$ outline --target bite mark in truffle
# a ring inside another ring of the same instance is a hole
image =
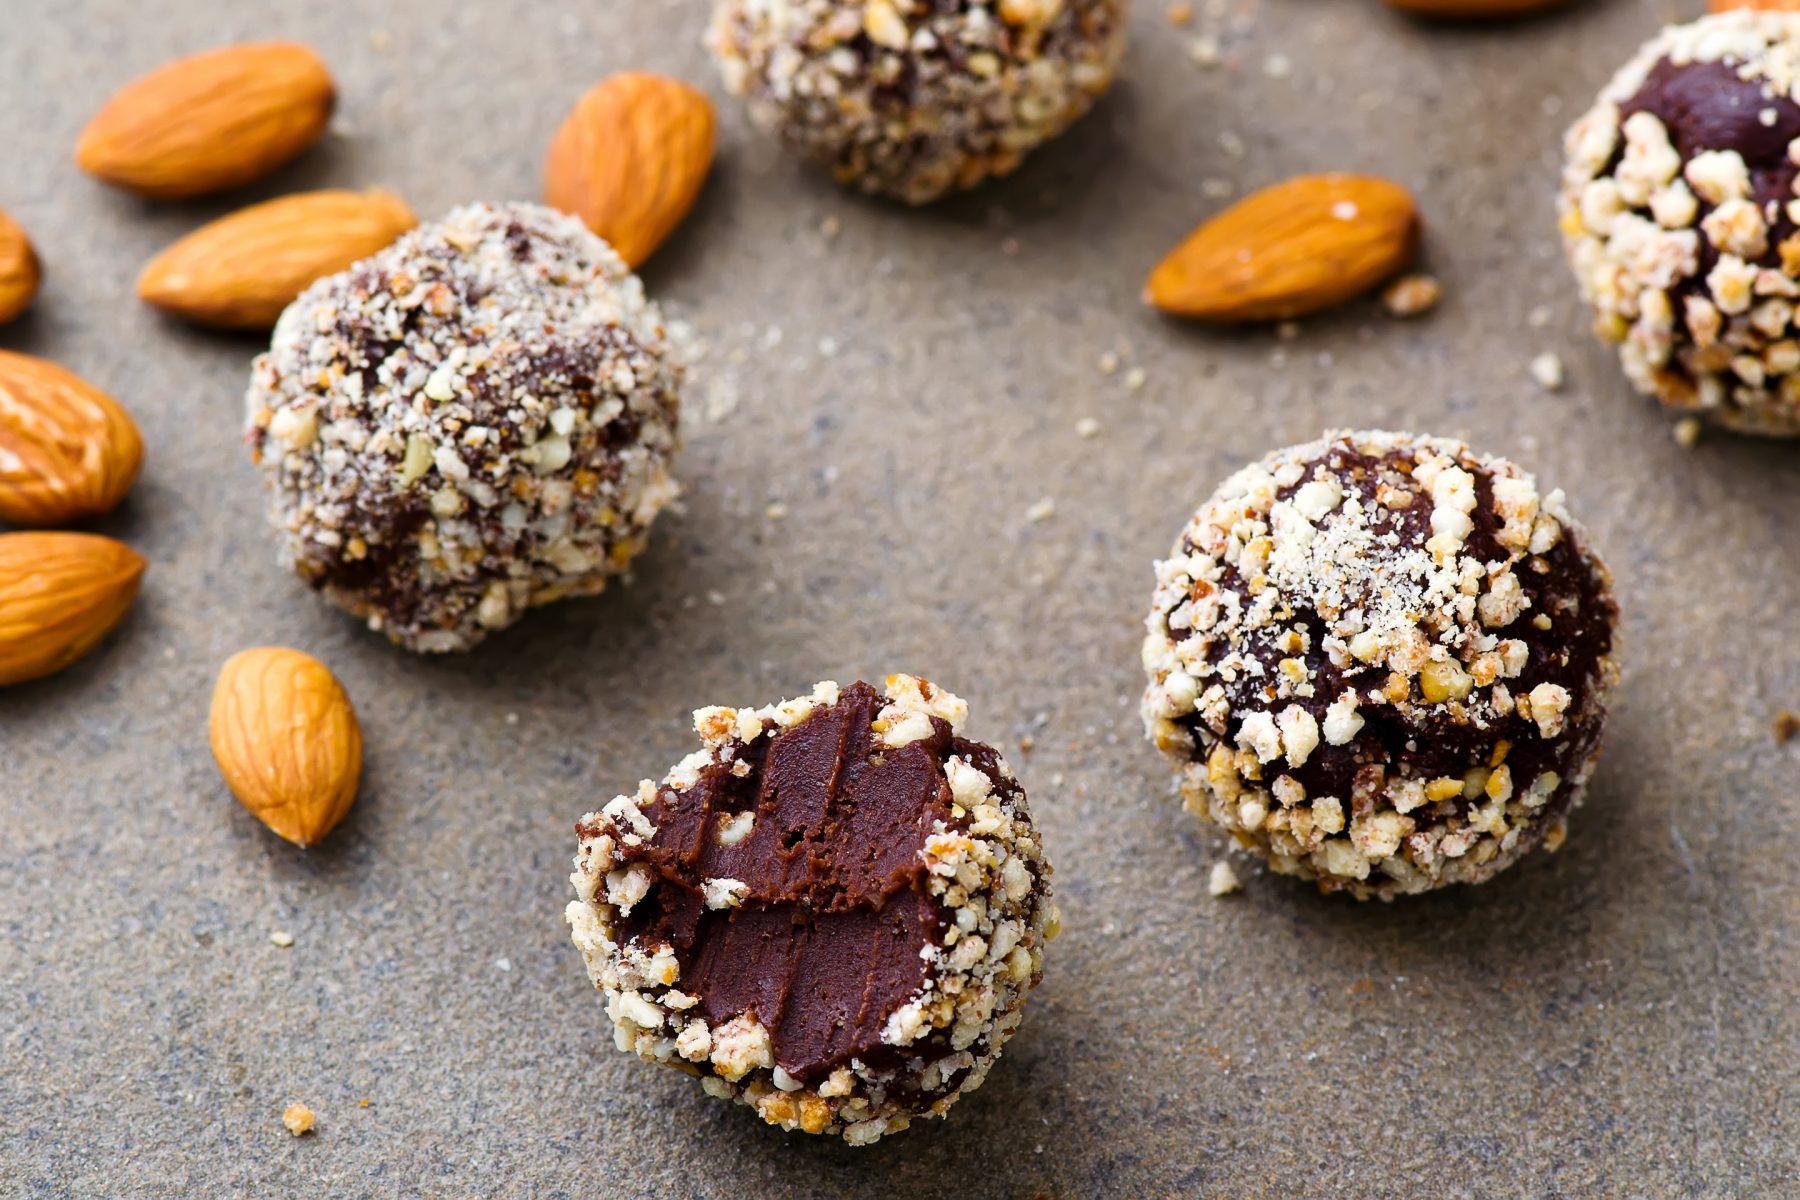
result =
[[[687,791],[662,790],[645,812],[658,831],[651,843],[623,851],[624,862],[646,862],[656,872],[655,903],[638,904],[620,926],[626,937],[673,945],[685,988],[701,998],[695,1010],[715,1023],[750,1014],[770,1031],[776,1062],[794,1078],[814,1084],[851,1060],[883,1054],[880,1033],[888,1015],[921,987],[926,969],[920,951],[937,943],[942,931],[924,885],[923,846],[935,823],[952,820],[948,787],[939,763],[952,749],[948,724],[935,718],[931,737],[887,754],[871,727],[883,701],[865,684],[847,689],[837,704],[772,740],[759,739],[739,761],[751,768],[741,776],[724,764],[709,764]],[[708,903],[706,884],[723,878],[738,882],[728,908]],[[752,820],[749,834],[726,845],[718,833],[746,813]]]
[[[941,1114],[960,1093],[977,1087],[1017,1022],[1054,921],[1048,875],[1021,789],[995,750],[959,736],[962,702],[925,682],[896,675],[883,695],[867,685],[820,685],[811,697],[762,710],[702,709],[695,719],[708,748],[678,765],[660,786],[649,784],[583,819],[571,920],[597,985],[610,996],[620,1046],[657,1060],[700,1065],[708,1091],[750,1103],[770,1123],[868,1142],[922,1114]]]

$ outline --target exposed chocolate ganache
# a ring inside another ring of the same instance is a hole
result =
[[[1056,929],[1048,869],[1020,784],[995,749],[959,735],[964,703],[923,680],[896,674],[884,686],[819,684],[811,696],[760,709],[702,708],[695,719],[706,748],[583,820],[570,921],[596,986],[606,993],[619,1047],[698,1073],[708,1093],[748,1104],[771,1123],[866,1144],[922,1115],[942,1115],[960,1094],[979,1085],[1021,1019],[1024,996],[1040,975],[1042,946]]]

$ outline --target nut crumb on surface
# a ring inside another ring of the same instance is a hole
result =
[[[1090,417],[1085,417],[1078,420],[1075,427],[1077,435],[1085,439],[1097,436],[1101,430],[1101,424],[1097,419]]]
[[[284,930],[278,930],[269,933],[269,941],[275,946],[281,948],[288,948],[294,945],[295,940],[292,934]]]
[[[1054,499],[1046,497],[1033,504],[1026,512],[1026,520],[1031,523],[1040,523],[1055,515],[1055,504]]]
[[[1382,303],[1390,314],[1397,317],[1411,317],[1421,315],[1435,308],[1441,299],[1442,291],[1440,283],[1432,276],[1420,274],[1402,276],[1388,285],[1381,294]]]
[[[1800,734],[1800,714],[1785,710],[1778,714],[1773,723],[1773,734],[1778,744],[1786,745]]]
[[[1555,392],[1560,391],[1565,381],[1564,367],[1560,357],[1553,352],[1546,352],[1535,357],[1530,364],[1530,373],[1537,384],[1546,391]]]
[[[1228,860],[1220,860],[1214,864],[1211,870],[1208,887],[1211,896],[1219,897],[1242,891],[1242,883]]]
[[[1672,428],[1672,436],[1677,445],[1684,449],[1690,449],[1697,445],[1701,438],[1703,427],[1701,420],[1697,417],[1689,416],[1678,420]]]
[[[282,1114],[282,1121],[287,1130],[297,1138],[314,1131],[316,1120],[314,1111],[304,1104],[296,1103],[289,1106]]]

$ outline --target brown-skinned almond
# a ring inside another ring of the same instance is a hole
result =
[[[608,78],[582,97],[554,136],[545,167],[545,199],[552,206],[579,216],[595,233],[608,241],[634,270],[649,258],[690,212],[710,170],[716,147],[716,116],[707,96],[686,83],[649,73],[627,72]]]
[[[1149,278],[1145,299],[1167,314],[1205,321],[1234,322],[1288,319],[1327,309],[1372,289],[1400,271],[1415,255],[1419,234],[1419,214],[1408,192],[1394,183],[1370,176],[1327,174],[1299,177],[1252,194],[1199,227],[1158,265]]]
[[[162,251],[143,269],[138,282],[139,297],[159,309],[203,325],[241,331],[268,331],[283,311],[313,281],[342,270],[380,250],[417,224],[417,217],[400,198],[386,191],[326,190],[283,197],[243,209],[202,227]]]
[[[180,199],[217,192],[255,181],[296,157],[324,133],[335,103],[335,86],[327,67],[311,49],[295,43],[274,42],[230,46],[174,61],[126,85],[108,101],[83,130],[76,152],[77,165],[96,178],[149,198]]]
[[[0,350],[0,520],[19,526],[48,527],[76,523],[108,513],[122,501],[139,475],[143,457],[143,441],[134,420],[113,399],[62,366],[30,356]]]
[[[0,534],[0,688],[52,676],[86,655],[120,622],[136,598],[146,566],[144,559],[124,544],[98,535],[58,532],[19,532]]]
[[[238,653],[223,666],[212,698],[209,739],[222,776],[239,801],[278,835],[303,848],[317,844],[342,820],[354,802],[362,766],[363,746],[359,723],[347,694],[330,670],[311,656],[285,648],[257,648]]]
[[[7,324],[22,315],[30,306],[41,284],[42,274],[41,264],[25,231],[4,212],[0,212],[0,325]]]
[[[1532,14],[1564,6],[1569,0],[1385,0],[1389,7],[1423,17],[1456,20],[1500,20]]]

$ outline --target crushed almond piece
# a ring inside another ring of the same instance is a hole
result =
[[[1565,374],[1562,361],[1559,356],[1552,352],[1546,352],[1533,359],[1530,365],[1530,373],[1539,386],[1550,393],[1560,391],[1565,381]]]
[[[1436,307],[1442,297],[1442,288],[1438,281],[1430,275],[1415,274],[1401,277],[1385,287],[1381,295],[1382,304],[1392,316],[1407,318],[1422,315]]]

